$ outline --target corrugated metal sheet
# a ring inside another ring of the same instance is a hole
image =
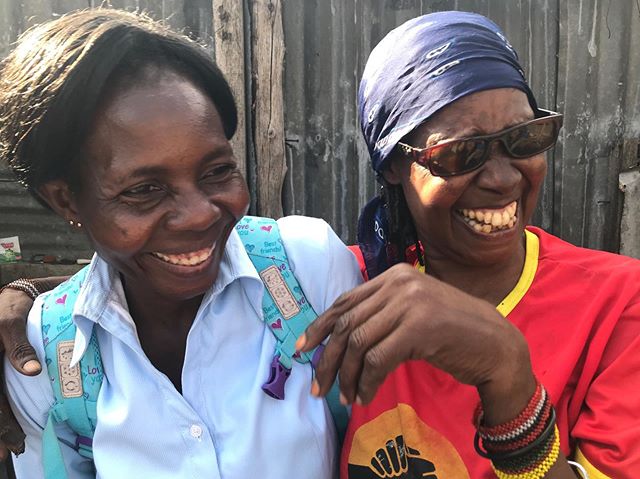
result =
[[[566,114],[563,141],[558,152],[562,159],[555,167],[554,231],[569,242],[615,251],[619,245],[619,217],[621,194],[618,188],[618,178],[621,168],[633,166],[622,162],[624,146],[640,139],[640,4],[632,1],[573,0],[561,3],[560,14],[561,33],[559,51],[558,100],[559,108]]]

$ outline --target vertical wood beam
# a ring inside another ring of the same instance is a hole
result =
[[[228,81],[234,96],[238,112],[238,123],[237,130],[231,141],[231,145],[240,168],[245,177],[247,173],[247,153],[246,140],[247,136],[246,125],[245,78],[244,10],[243,5],[243,0],[213,0],[213,25],[216,62]]]
[[[284,41],[282,17],[282,6],[280,0],[252,0],[252,62],[253,80],[255,87],[254,110],[254,139],[256,159],[257,213],[263,216],[278,218],[283,215],[282,200],[282,191],[286,168],[284,132],[284,106],[283,83],[284,55]]]

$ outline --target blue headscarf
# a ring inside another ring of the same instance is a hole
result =
[[[496,24],[481,15],[465,12],[448,11],[429,14],[408,21],[387,34],[372,51],[365,67],[358,94],[358,102],[361,127],[369,152],[373,168],[379,176],[389,165],[391,154],[399,141],[437,112],[458,99],[475,92],[499,88],[516,88],[526,93],[533,111],[538,112],[536,101],[526,81],[516,53]],[[390,267],[386,252],[386,239],[388,228],[385,205],[380,197],[376,197],[365,206],[360,216],[358,228],[358,241],[364,257],[369,277],[373,277]]]

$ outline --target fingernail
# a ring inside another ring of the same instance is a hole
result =
[[[37,373],[41,371],[41,367],[39,362],[35,360],[28,360],[23,366],[23,370],[28,373]]]
[[[349,403],[346,397],[343,393],[340,393],[339,400],[341,404],[345,406],[349,404]]]
[[[320,388],[318,383],[315,379],[312,383],[311,391],[311,395],[318,397],[320,392]]]
[[[360,406],[363,404],[362,399],[361,400],[360,396],[356,396],[355,403]]]
[[[307,335],[303,334],[297,340],[295,344],[295,350],[298,351],[302,351],[306,343],[306,336]]]

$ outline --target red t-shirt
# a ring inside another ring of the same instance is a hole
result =
[[[562,451],[570,458],[579,462],[588,470],[590,478],[637,479],[640,475],[640,261],[618,255],[575,247],[535,227],[529,227],[526,236],[527,254],[521,278],[515,288],[498,307],[499,311],[520,329],[528,341],[534,373],[547,389],[556,409]],[[489,462],[475,452],[473,444],[474,430],[471,419],[479,395],[474,387],[460,384],[450,376],[422,361],[410,361],[403,364],[387,377],[372,403],[362,408],[354,405],[341,460],[341,478],[357,479],[387,477],[402,478],[419,477],[433,479],[495,478]],[[401,472],[397,455],[399,450],[406,450],[408,471]],[[384,469],[394,471],[385,476]]]

